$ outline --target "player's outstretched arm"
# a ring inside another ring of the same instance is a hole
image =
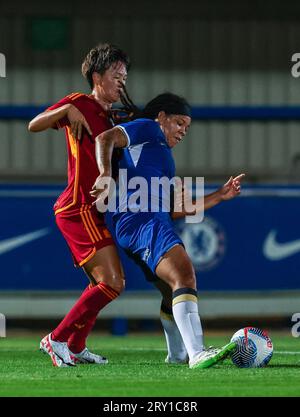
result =
[[[197,203],[194,199],[193,204],[201,209],[207,210],[218,204],[223,201],[229,200],[238,196],[241,192],[241,181],[245,176],[244,172],[235,177],[231,176],[227,182],[218,190],[205,196],[204,197],[204,207],[200,204],[195,204]],[[184,199],[189,197],[187,195],[188,191],[183,188],[180,198],[182,198],[182,205],[181,203],[182,211],[172,212],[172,219],[178,219],[184,217],[187,215],[193,215],[197,214],[197,209],[193,212],[186,212],[184,209],[185,205],[184,203]],[[180,204],[176,207],[180,207]]]
[[[218,190],[221,200],[222,201],[230,200],[230,199],[234,198],[240,194],[241,192],[241,182],[245,176],[244,172],[235,177],[231,176],[227,182]]]

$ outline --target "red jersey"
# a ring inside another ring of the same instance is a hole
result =
[[[103,132],[113,127],[113,126],[107,114],[98,102],[91,96],[80,93],[74,93],[67,96],[52,106],[47,109],[52,110],[60,107],[66,104],[72,104],[83,114],[89,125],[92,131],[93,135],[89,135],[85,128],[83,129],[82,136],[80,141],[73,137],[70,128],[70,123],[67,116],[57,122],[57,128],[65,127],[68,158],[68,184],[66,188],[59,197],[54,206],[55,214],[68,210],[79,209],[85,205],[91,205],[94,200],[89,194],[95,181],[99,174],[98,168],[95,155],[95,138]]]

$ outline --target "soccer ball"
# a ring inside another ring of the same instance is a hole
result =
[[[234,352],[231,357],[232,361],[237,367],[244,368],[250,368],[263,367],[267,365],[271,359],[273,354],[273,345],[271,340],[266,332],[256,328],[252,327],[246,327],[238,331],[232,336],[231,341],[235,341],[237,345],[237,348]]]

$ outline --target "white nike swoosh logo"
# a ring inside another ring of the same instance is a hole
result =
[[[267,237],[264,243],[263,248],[263,252],[266,258],[273,260],[281,260],[288,257],[300,252],[300,240],[295,240],[290,242],[280,243],[276,240],[275,235],[276,237],[276,231],[272,230]]]
[[[40,238],[48,234],[49,232],[49,228],[43,228],[45,229],[40,229],[33,232],[17,236],[4,240],[0,241],[0,255],[15,249],[28,243],[35,240]]]

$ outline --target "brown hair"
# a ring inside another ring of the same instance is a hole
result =
[[[98,45],[89,51],[82,64],[82,74],[87,80],[92,90],[93,88],[93,83],[92,74],[95,72],[103,75],[107,69],[111,68],[111,65],[119,61],[125,64],[127,71],[129,70],[130,66],[130,62],[129,58],[126,53],[116,46],[108,43]]]

